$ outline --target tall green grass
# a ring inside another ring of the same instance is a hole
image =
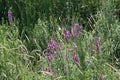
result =
[[[120,67],[119,58],[119,52],[120,44],[119,46],[120,41],[119,36],[120,28],[119,26],[120,24],[115,14],[115,9],[116,3],[115,5],[114,0],[102,0],[105,1],[101,6],[101,10],[98,9],[96,12],[97,13],[92,20],[94,24],[90,26],[94,28],[90,31],[85,30],[85,25],[81,25],[84,27],[77,31],[77,37],[76,37],[72,34],[74,34],[72,30],[74,23],[77,23],[73,20],[69,23],[70,18],[69,17],[70,15],[75,16],[79,16],[82,14],[79,14],[79,9],[78,5],[84,5],[83,8],[85,8],[84,4],[88,4],[89,3],[90,4],[85,6],[88,6],[95,3],[93,2],[95,1],[79,1],[82,2],[76,1],[54,1],[56,0],[49,1],[45,0],[45,1],[40,0],[36,1],[32,1],[26,0],[22,2],[20,1],[15,1],[11,0],[6,4],[13,4],[13,6],[19,6],[15,9],[21,12],[19,14],[19,12],[12,15],[19,15],[20,18],[16,18],[14,23],[16,23],[20,21],[19,25],[15,24],[12,26],[7,25],[9,24],[4,24],[0,25],[0,79],[3,80],[91,80],[95,79],[96,80],[100,80],[100,78],[104,78],[104,80],[119,80],[120,78],[120,70],[119,65]],[[23,34],[20,36],[23,36],[27,39],[20,39],[18,38],[20,29],[21,25],[23,29]],[[69,38],[64,38],[65,34],[64,30],[68,30],[70,34],[69,33]],[[51,48],[50,50],[51,40],[55,40],[56,43],[52,44],[52,48],[55,47],[52,51]],[[59,9],[61,9],[61,5],[62,3],[64,7],[63,9],[63,13],[59,13]],[[78,18],[78,25],[79,24],[84,24],[84,22],[80,21],[80,23],[79,22],[79,17],[76,17]],[[63,23],[58,23],[60,22],[56,19],[60,19],[64,21]],[[22,35],[28,30],[29,35],[25,34],[26,35]],[[40,11],[42,12],[36,11],[40,8],[44,9]],[[72,15],[69,10],[73,10],[73,11]],[[38,7],[38,9],[35,9],[36,13],[35,11],[34,13],[34,8]],[[45,4],[49,4],[46,8]],[[34,20],[32,19],[36,19],[35,23],[33,22]],[[41,5],[39,6],[38,2],[39,3],[40,1]],[[54,9],[57,9],[56,12],[54,12]],[[45,54],[49,52],[52,54]],[[34,15],[36,15],[39,14],[39,17]],[[73,19],[77,19],[76,18],[71,18]],[[53,12],[52,10],[48,9],[53,9]],[[64,19],[68,19],[68,21],[66,20]],[[70,7],[73,6],[74,4],[74,7]],[[50,20],[46,19],[49,18]],[[80,19],[82,19],[81,16]],[[16,4],[19,3],[18,5]],[[32,6],[34,5],[35,7]],[[93,5],[96,6],[98,5]],[[90,9],[92,8],[87,8]],[[14,14],[14,9],[13,12]],[[50,13],[48,12],[51,11]]]
[[[120,41],[119,37],[120,37],[118,32],[119,30],[119,24],[120,24],[118,20],[118,18],[115,14],[116,10],[115,8],[115,4],[114,0],[110,0],[112,1],[104,1],[104,5],[101,10],[101,11],[98,12],[97,17],[97,23],[96,21],[95,25],[96,35],[97,33],[100,37],[101,35],[102,46],[103,44],[102,49],[104,52],[107,51],[106,54],[107,54],[113,57],[112,62],[115,63],[117,61],[117,65],[119,65],[119,56],[120,58],[119,52],[120,54],[119,45],[120,42],[119,39]],[[114,60],[115,58],[116,60]]]

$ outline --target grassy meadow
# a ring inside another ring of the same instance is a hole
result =
[[[10,0],[12,1],[4,0],[0,0],[0,80],[120,80],[120,11],[119,0],[62,0],[22,0]]]

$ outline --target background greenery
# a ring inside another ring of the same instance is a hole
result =
[[[119,0],[59,0],[9,0],[11,1],[5,0],[0,0],[0,57],[0,79],[3,80],[60,80],[92,80],[90,79],[100,80],[100,75],[106,80],[119,80],[120,78],[120,34],[120,20],[119,22],[120,15],[120,11]],[[42,72],[42,67],[49,68],[49,61],[46,57],[44,52],[49,51],[47,47],[48,44],[51,39],[55,39],[57,43],[60,43],[61,50],[56,50],[51,53],[56,56],[56,52],[61,54],[57,54],[60,57],[57,59],[53,59],[52,62],[53,64],[51,68],[53,72],[49,73]],[[79,32],[80,38],[74,38],[71,32],[71,28],[76,21],[83,26],[83,30]],[[10,26],[9,23],[7,14],[10,7],[12,12],[13,18],[13,26]],[[95,35],[98,37],[100,44],[100,52],[97,52],[96,49],[94,40],[93,36]],[[64,32],[63,31],[64,27],[65,28],[70,31],[70,36],[72,43],[69,42],[69,40],[63,37]],[[78,54],[80,64],[74,64],[72,61],[73,53]],[[93,54],[91,55],[88,45],[89,43],[92,47]],[[67,53],[69,56],[68,60],[64,57]],[[69,51],[70,47],[74,49],[74,52]],[[86,65],[86,60],[88,62]]]

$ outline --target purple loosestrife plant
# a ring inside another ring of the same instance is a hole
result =
[[[94,36],[94,40],[96,47],[97,52],[100,52],[100,49],[99,40],[97,36]]]
[[[12,25],[13,18],[12,13],[12,11],[10,9],[8,12],[8,16],[9,24]]]
[[[64,29],[63,33],[64,31],[64,38],[65,38],[69,39],[70,37],[70,31],[69,31],[65,29]]]
[[[77,54],[73,54],[72,58],[73,62],[73,63],[77,64],[79,61],[78,55]]]
[[[48,43],[48,49],[51,51],[55,50],[56,48],[57,43],[56,42],[54,39],[50,39],[52,40]]]
[[[45,55],[48,60],[51,60],[52,59],[52,55],[51,52],[46,52]]]
[[[72,31],[71,31],[74,37],[78,37],[78,35],[79,37],[78,32],[83,28],[81,24],[80,26],[78,23],[75,23],[72,28]]]
[[[75,23],[72,28],[72,33],[75,38],[77,35],[77,31],[79,27],[79,24],[77,23]]]

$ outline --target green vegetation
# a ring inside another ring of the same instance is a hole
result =
[[[119,17],[120,12],[118,3],[120,2],[119,0],[73,0],[39,0],[35,1],[29,0],[13,0],[9,1],[5,0],[1,0],[0,3],[0,43],[0,80],[120,80],[120,21]]]

